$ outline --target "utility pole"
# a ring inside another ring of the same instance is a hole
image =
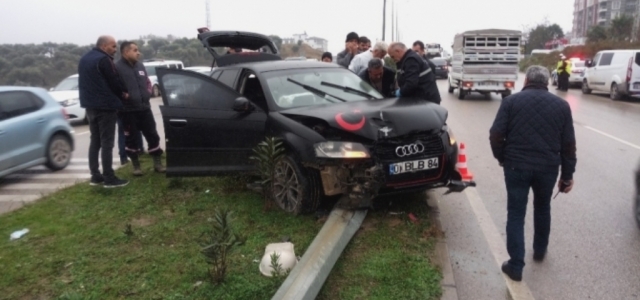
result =
[[[394,42],[396,41],[396,37],[395,20],[395,1],[393,1],[392,4],[392,18],[391,23],[392,21],[391,28],[391,41]]]
[[[386,0],[383,0],[383,19],[382,38],[383,42],[385,40],[386,24]]]
[[[206,0],[205,2],[206,10],[206,24],[207,28],[211,29],[210,18],[210,0]]]

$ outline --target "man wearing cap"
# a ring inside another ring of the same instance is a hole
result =
[[[337,54],[337,63],[343,67],[348,68],[350,63],[353,59],[359,52],[359,38],[358,33],[352,32],[347,35],[346,41],[345,50],[344,50]]]
[[[557,68],[558,86],[557,90],[564,91],[568,91],[569,85],[569,80],[571,69],[571,62],[568,60],[566,58],[562,53],[560,56],[560,60],[558,63]]]
[[[441,99],[435,80],[435,75],[428,63],[412,50],[407,48],[405,44],[398,42],[390,44],[388,51],[389,54],[397,64],[397,80],[399,89],[395,93],[395,97],[410,97],[423,99],[440,105]]]

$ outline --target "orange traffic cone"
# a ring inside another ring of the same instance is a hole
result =
[[[463,181],[469,181],[473,180],[473,175],[468,169],[467,165],[466,152],[465,150],[466,148],[464,143],[460,143],[458,157],[458,161],[456,165],[456,168],[461,175]]]

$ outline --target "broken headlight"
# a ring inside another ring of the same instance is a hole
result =
[[[369,152],[366,147],[359,143],[345,142],[330,142],[323,142],[315,144],[315,151],[317,157],[326,158],[369,158],[370,156]]]
[[[451,129],[446,125],[444,125],[442,129],[444,131],[446,131],[449,137],[449,141],[451,146],[453,146],[456,142],[456,140]]]

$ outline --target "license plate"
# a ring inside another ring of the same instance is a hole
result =
[[[633,85],[633,89],[640,89],[640,83],[634,83]]]
[[[498,82],[479,82],[478,85],[481,86],[497,86],[499,85]]]
[[[430,158],[428,159],[424,159],[404,162],[391,164],[389,166],[389,171],[391,175],[395,175],[400,174],[414,172],[436,169],[439,167],[439,158]]]

